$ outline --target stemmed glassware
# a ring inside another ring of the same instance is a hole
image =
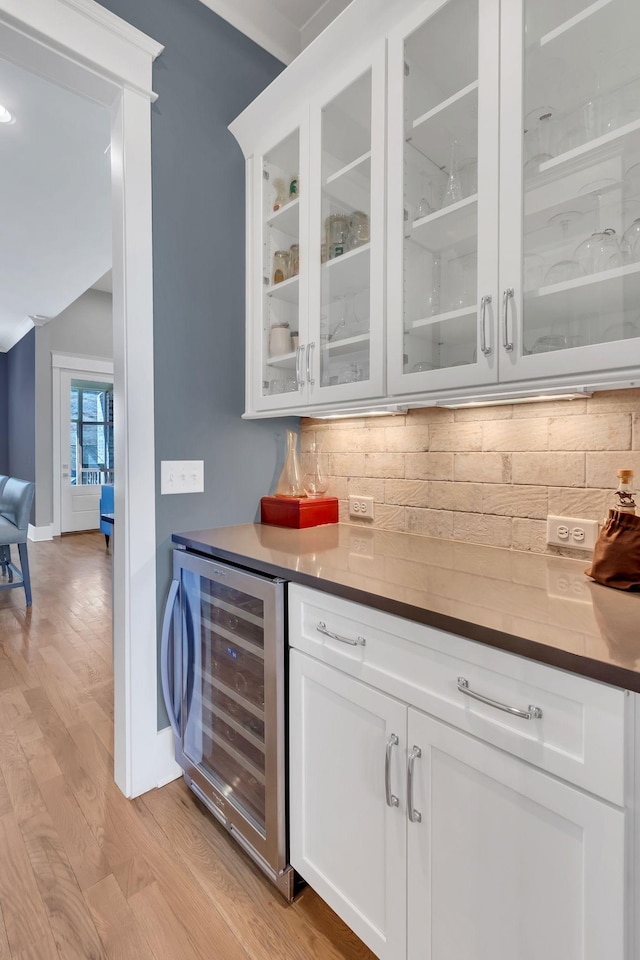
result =
[[[553,264],[547,271],[545,277],[545,283],[550,285],[574,279],[580,276],[580,267],[576,259],[562,259]],[[562,232],[562,252],[564,253],[567,244],[569,224],[579,219],[582,215],[579,211],[566,210],[554,215],[548,221],[549,225],[559,224]]]
[[[614,229],[610,228],[603,229],[601,225],[601,199],[603,191],[609,183],[602,182],[595,185],[588,185],[596,203],[596,231],[576,248],[574,256],[578,263],[581,274],[588,275],[600,272],[620,265],[621,258],[619,246]]]
[[[458,202],[463,199],[463,193],[458,168],[458,162],[457,158],[458,150],[458,141],[453,139],[451,149],[451,155],[448,180],[443,199],[442,206],[445,207]]]

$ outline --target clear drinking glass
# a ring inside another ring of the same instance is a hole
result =
[[[451,148],[451,155],[448,180],[443,199],[442,206],[446,207],[463,199],[463,194],[458,167],[457,155],[459,146],[457,140],[453,140]]]
[[[563,258],[554,263],[545,274],[545,283],[550,285],[574,279],[581,275],[580,265],[575,259]],[[569,225],[583,216],[579,211],[567,210],[554,215],[548,221],[549,225],[559,225],[561,232],[561,248],[563,253],[567,245]]]

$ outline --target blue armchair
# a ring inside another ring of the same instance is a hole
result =
[[[114,514],[114,487],[112,483],[108,485],[103,485],[102,488],[100,503],[100,515],[105,514]],[[113,529],[113,525],[101,520],[100,523],[100,531],[104,534],[107,550],[109,546],[110,538]]]
[[[35,490],[35,483],[15,478],[2,477],[0,481],[1,485],[0,506],[0,574],[7,577],[7,583],[0,584],[0,590],[24,587],[27,606],[31,606],[32,600],[27,545],[29,518]],[[13,545],[17,545],[20,561],[20,569],[12,562],[11,549]]]

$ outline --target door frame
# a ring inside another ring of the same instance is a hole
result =
[[[62,468],[61,449],[63,433],[61,404],[62,400],[62,380],[65,373],[76,373],[79,379],[109,377],[113,383],[113,362],[105,359],[52,352],[51,356],[52,368],[52,410],[53,432],[53,475],[52,479],[53,501],[53,519],[52,532],[53,536],[60,536],[62,523]]]
[[[152,64],[164,47],[92,0],[0,0],[0,57],[107,107],[111,117],[111,184],[112,188],[114,403],[116,424],[115,456],[118,467],[114,490],[117,531],[114,547],[113,620],[114,648],[114,762],[116,783],[125,795],[131,798],[180,775],[173,756],[170,728],[157,731],[157,670],[155,476],[153,362],[153,302],[151,179],[151,104],[157,99],[152,89]]]

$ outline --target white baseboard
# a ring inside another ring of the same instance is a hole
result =
[[[29,523],[28,530],[28,539],[35,542],[42,541],[52,540],[54,535],[53,524],[49,524],[40,526],[35,526]]]

